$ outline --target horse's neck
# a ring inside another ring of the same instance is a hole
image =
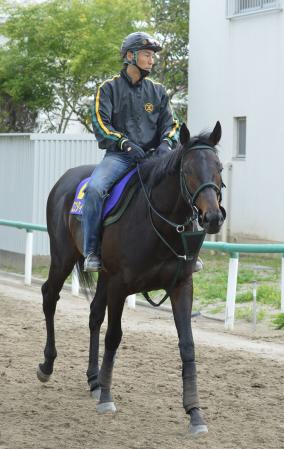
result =
[[[180,189],[180,185],[179,174],[177,173],[170,176],[166,176],[163,180],[152,189],[151,196],[151,201],[154,207],[162,214],[168,219],[177,223],[183,223],[188,216],[189,216],[191,212],[184,201],[181,195]]]

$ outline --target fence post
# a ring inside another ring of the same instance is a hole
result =
[[[284,313],[284,253],[282,254],[281,271],[281,313]]]
[[[72,273],[72,295],[75,296],[79,296],[79,280],[78,273],[76,265],[74,266]]]
[[[25,261],[25,278],[24,283],[27,285],[31,285],[32,271],[32,265],[33,245],[33,233],[31,230],[27,230],[26,241]]]
[[[226,303],[225,324],[225,329],[233,330],[234,326],[235,304],[237,281],[238,269],[239,253],[230,253],[229,270],[228,274],[227,295]]]

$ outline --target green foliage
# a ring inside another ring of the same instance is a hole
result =
[[[266,284],[258,286],[257,291],[257,302],[259,303],[273,306],[277,308],[280,308],[281,297],[281,293],[279,288],[274,287],[270,285],[264,285]],[[253,300],[252,289],[251,287],[251,290],[238,294],[236,298],[236,301],[240,303],[252,301]]]
[[[188,79],[188,54],[189,32],[189,0],[151,0],[152,8],[152,18],[151,23],[156,36],[162,44],[163,49],[159,56],[159,61],[155,69],[155,76],[157,80],[166,86],[169,91],[171,97],[178,93],[177,100],[185,100],[176,104],[175,110],[180,121],[186,121],[187,105]]]
[[[9,18],[0,28],[0,33],[8,39],[0,51],[0,95],[4,93],[12,97],[16,102],[25,104],[32,111],[44,111],[50,117],[50,130],[64,132],[73,112],[89,131],[91,131],[86,105],[86,98],[93,96],[95,85],[119,70],[121,66],[119,50],[123,38],[129,33],[135,31],[142,20],[149,20],[147,2],[142,3],[137,0],[126,3],[122,0],[78,0],[62,1],[53,0],[28,6],[10,5],[2,1],[2,9]]]
[[[38,115],[36,111],[32,110],[26,105],[24,101],[19,101],[11,96],[3,92],[0,92],[0,132],[32,132],[36,125],[36,120]]]
[[[280,313],[276,315],[275,315],[272,321],[273,324],[275,325],[276,329],[283,329],[284,327],[284,313]]]
[[[9,108],[1,107],[0,130],[17,130],[22,126],[28,130],[35,125],[35,118],[40,110],[47,115],[49,124],[43,131],[64,132],[73,113],[85,127],[91,132],[90,108],[96,85],[106,78],[118,72],[121,67],[119,48],[124,37],[133,31],[144,30],[155,34],[164,45],[153,77],[165,84],[171,97],[178,92],[185,100],[183,104],[178,103],[176,110],[180,120],[186,120],[187,96],[188,41],[189,0],[147,0],[143,2],[136,0],[129,2],[122,0],[73,0],[67,1],[49,0],[40,4],[24,5],[0,0],[0,14],[8,16],[6,23],[0,25],[0,34],[7,38],[6,44],[0,48],[0,97],[11,97],[13,105],[13,114]],[[17,111],[19,126],[12,119]]]

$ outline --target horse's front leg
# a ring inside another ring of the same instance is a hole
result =
[[[190,432],[193,436],[198,436],[203,433],[209,432],[201,414],[199,407],[199,400],[197,388],[197,380],[194,345],[191,324],[191,315],[193,295],[192,276],[183,283],[176,288],[171,296],[171,300],[174,318],[178,334],[179,342],[179,346],[182,363],[183,393],[183,403],[186,413],[190,415],[190,424],[189,428]]]

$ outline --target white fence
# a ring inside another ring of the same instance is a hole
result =
[[[0,134],[0,190],[3,194],[2,213],[6,219],[16,221],[20,219],[27,222],[46,224],[46,203],[50,190],[57,181],[69,168],[81,165],[98,163],[102,158],[105,152],[99,149],[95,137],[91,134],[66,135],[62,134]],[[24,254],[25,250],[24,244],[16,230],[11,228],[0,228],[0,249],[9,253]],[[38,233],[34,236],[33,255],[45,256],[49,254],[49,241],[46,233]]]

